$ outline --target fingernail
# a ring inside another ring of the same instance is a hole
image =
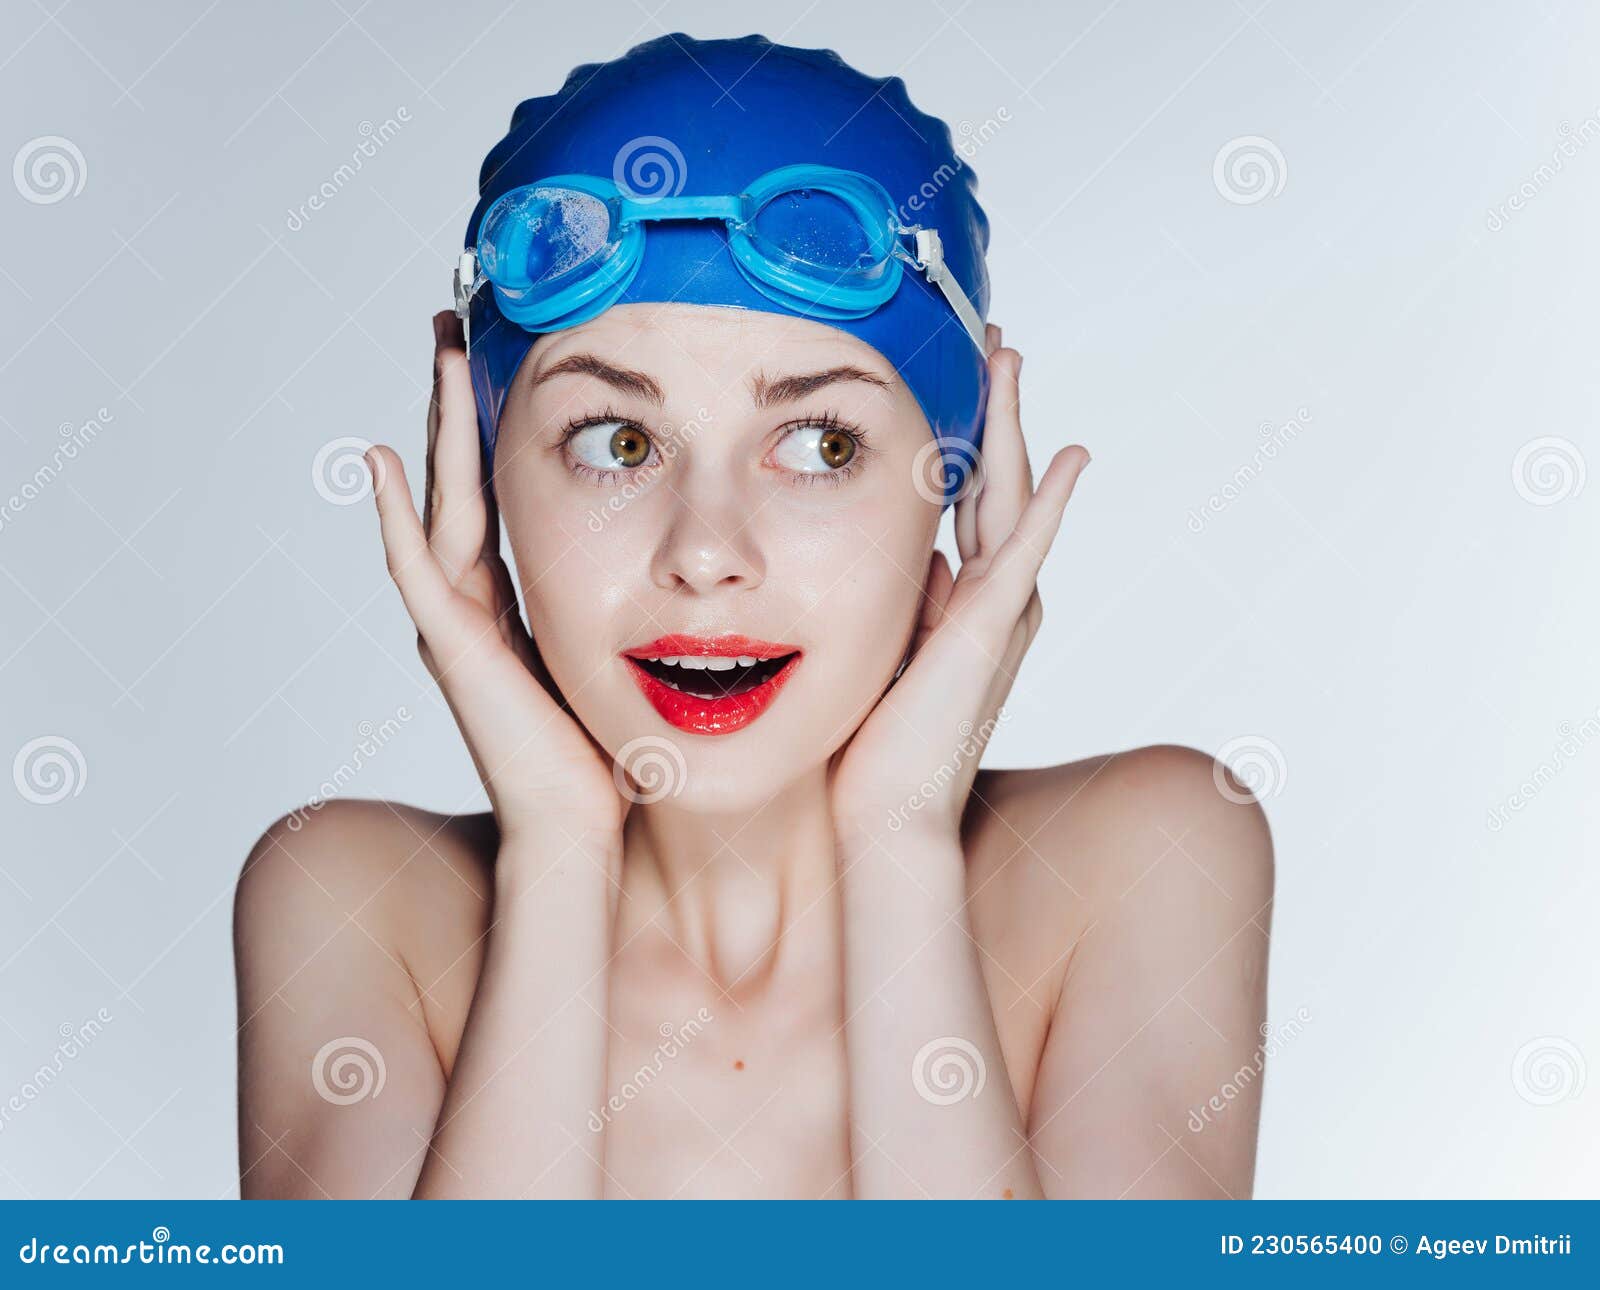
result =
[[[434,339],[437,347],[443,344],[443,323],[444,313],[433,314],[432,320]]]

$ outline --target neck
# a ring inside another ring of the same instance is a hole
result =
[[[736,996],[769,982],[782,963],[809,957],[799,947],[833,943],[839,933],[834,836],[827,795],[825,767],[819,766],[754,809],[722,813],[690,812],[668,801],[632,808],[624,829],[624,934],[652,922],[723,989]]]

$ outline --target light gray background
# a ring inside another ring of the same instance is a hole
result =
[[[1311,1016],[1271,1060],[1257,1180],[1261,1196],[1593,1195],[1600,1191],[1600,1038],[1595,985],[1597,703],[1593,566],[1600,481],[1573,492],[1594,450],[1600,17],[1584,3],[957,3],[320,3],[47,3],[6,5],[0,20],[0,162],[47,135],[70,139],[81,190],[51,202],[37,177],[0,185],[0,501],[54,460],[60,470],[0,527],[0,771],[32,739],[69,739],[84,758],[75,793],[45,806],[0,779],[0,1104],[102,1007],[112,1018],[51,1085],[0,1125],[0,1196],[222,1196],[236,1193],[230,895],[240,861],[262,828],[350,761],[365,723],[414,714],[348,790],[451,810],[481,803],[472,771],[385,578],[371,504],[331,505],[312,485],[317,450],[341,435],[396,442],[419,477],[432,310],[442,307],[482,156],[521,97],[551,91],[569,68],[674,29],[835,47],[867,72],[903,74],[918,105],[985,139],[973,158],[993,228],[994,315],[1027,356],[1025,418],[1036,459],[1074,439],[1095,453],[1045,578],[1046,620],[990,764],[1037,765],[1155,741],[1242,749],[1266,796],[1279,854],[1270,1008],[1274,1024]],[[1220,150],[1254,135],[1279,150],[1262,201],[1228,200],[1213,171]],[[402,107],[409,118],[298,231],[287,218]],[[106,428],[70,460],[57,447],[103,407]],[[1260,466],[1203,525],[1190,518],[1252,461]],[[1497,832],[1487,821],[1525,781],[1535,789]],[[1305,427],[1263,458],[1262,445],[1303,408]],[[1489,217],[1521,189],[1523,209]]]

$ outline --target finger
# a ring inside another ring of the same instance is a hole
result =
[[[426,440],[423,523],[425,532],[431,532],[432,528],[434,505],[434,456],[439,423],[439,369],[438,356],[446,311],[440,311],[431,318],[434,340],[434,347],[431,374],[432,383],[426,422]]]
[[[910,653],[913,658],[942,620],[944,607],[948,600],[954,584],[954,577],[948,560],[942,551],[936,550],[932,556],[928,575],[924,586],[918,624],[913,637]]]
[[[1042,600],[1036,585],[1034,590],[1024,613],[1023,620],[1026,632],[1027,639],[1030,644],[1038,632],[1042,624],[1043,611]]]
[[[990,388],[986,408],[983,448],[984,481],[976,503],[977,548],[980,554],[993,554],[1013,531],[1033,492],[1033,481],[1020,420],[1020,373],[1022,357],[1015,349],[999,349],[989,360]]]
[[[478,560],[484,546],[487,515],[482,484],[480,454],[470,374],[464,350],[451,344],[441,344],[436,355],[438,426],[433,455],[432,522],[427,531],[429,545],[453,583]]]
[[[500,522],[497,503],[491,490],[485,487],[480,490],[485,512],[483,541],[480,558],[498,558],[499,554]],[[482,459],[480,455],[480,476],[482,469]]]
[[[496,555],[485,559],[483,563],[494,582],[496,603],[500,608],[497,623],[501,636],[534,675],[544,683],[548,681],[548,673],[523,620],[518,603],[516,587],[506,563]]]
[[[1007,613],[1012,622],[1023,613],[1036,587],[1037,575],[1052,545],[1079,477],[1091,460],[1086,449],[1075,444],[1056,453],[1014,529],[995,556],[984,577],[985,592],[1000,604],[1014,606],[1008,611],[995,607],[994,613]]]
[[[978,550],[978,537],[976,517],[980,488],[965,493],[955,504],[954,528],[958,553],[963,566],[976,557]],[[982,470],[981,457],[978,469]]]
[[[992,714],[1002,707],[1009,696],[1021,667],[1022,660],[1031,644],[1024,622],[1019,621],[1006,645],[1001,661],[994,669],[993,675],[984,693],[980,710]]]
[[[427,636],[430,624],[437,622],[453,591],[429,549],[423,526],[412,501],[403,464],[391,448],[380,445],[369,449],[365,458],[374,478],[374,492],[388,569],[420,634]]]

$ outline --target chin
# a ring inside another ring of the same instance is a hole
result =
[[[810,747],[774,726],[764,735],[759,724],[731,736],[686,735],[651,718],[613,748],[606,742],[615,766],[628,773],[621,781],[629,786],[629,798],[636,803],[710,815],[754,813],[806,777],[820,774],[828,756],[822,746]]]
[[[606,713],[579,714],[600,724],[589,726],[613,763],[633,802],[707,814],[752,814],[809,777],[821,778],[831,757],[854,732],[874,695],[847,693],[837,684],[825,683],[825,703],[801,679],[773,697],[755,717],[733,721],[734,728],[708,733],[682,728],[665,718],[645,696],[650,682],[634,680],[632,695],[619,694],[617,704],[606,703]]]

